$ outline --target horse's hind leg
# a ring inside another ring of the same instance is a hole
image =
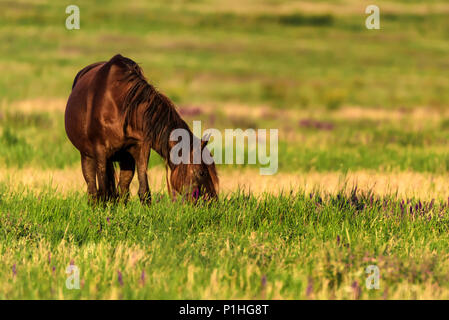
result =
[[[96,169],[98,184],[98,197],[100,201],[104,201],[113,200],[116,198],[115,173],[112,160],[105,157],[104,154],[97,154],[96,163]]]
[[[91,202],[95,202],[97,198],[96,175],[96,164],[94,159],[84,155],[81,155],[81,162],[83,175],[87,185],[89,201]]]
[[[118,187],[119,197],[126,203],[129,197],[129,187],[134,175],[135,169],[135,161],[133,157],[128,153],[126,152],[121,155],[119,162],[120,170],[120,175]]]
[[[98,200],[102,201],[106,201],[108,198],[109,183],[108,178],[108,163],[107,159],[104,154],[97,154],[96,157],[96,171],[98,183]]]

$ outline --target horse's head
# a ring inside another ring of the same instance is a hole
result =
[[[194,155],[194,151],[191,147],[190,163],[186,164],[182,163],[174,167],[171,172],[170,183],[174,191],[191,201],[196,202],[200,199],[207,200],[216,200],[218,196],[219,181],[214,162],[209,150],[208,150],[206,146],[209,138],[203,138],[201,142],[201,163],[194,163],[193,159]],[[204,161],[208,157],[209,161]]]

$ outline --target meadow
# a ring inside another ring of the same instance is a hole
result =
[[[77,1],[81,12],[81,30],[65,29],[65,7],[72,3],[30,0],[0,2],[0,225],[0,299],[449,299],[448,259],[449,165],[449,79],[446,71],[449,64],[449,5],[444,1],[377,1],[381,11],[381,30],[366,30],[364,4],[354,0],[324,1],[251,0],[241,1],[129,1],[126,6],[120,1]],[[187,122],[201,120],[204,128],[279,128],[279,172],[273,176],[260,177],[257,165],[218,165],[222,192],[218,202],[210,206],[171,202],[167,196],[163,166],[157,154],[152,153],[148,177],[155,197],[151,207],[142,207],[136,197],[136,180],[131,187],[135,195],[127,205],[88,206],[78,153],[68,140],[64,128],[64,109],[74,76],[81,68],[95,61],[107,60],[118,52],[141,64],[147,79],[172,99]],[[376,264],[380,271],[380,290],[367,290],[365,267]],[[66,267],[72,264],[80,268],[80,290],[66,289]]]

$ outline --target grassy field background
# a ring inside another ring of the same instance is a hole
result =
[[[449,4],[445,1],[377,1],[381,11],[381,30],[365,29],[365,3],[356,0],[320,1],[257,0],[134,1],[92,1],[63,2],[29,1],[0,1],[0,247],[0,298],[103,299],[155,298],[380,299],[449,298],[448,265],[449,84]],[[142,207],[134,198],[128,206],[88,207],[78,153],[65,136],[63,117],[73,78],[80,69],[95,61],[107,60],[118,52],[140,63],[149,81],[169,96],[190,125],[193,120],[203,120],[203,128],[279,128],[279,173],[271,177],[260,177],[256,166],[219,166],[222,194],[219,203],[209,208],[169,202],[165,195],[164,172],[157,154],[151,157],[149,176],[156,201],[151,207]],[[81,30],[65,29],[65,7],[77,3],[81,12]],[[65,269],[72,263],[80,268],[81,290],[67,290]],[[380,290],[366,290],[366,266],[378,265],[381,277]]]

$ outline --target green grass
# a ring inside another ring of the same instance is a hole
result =
[[[449,295],[447,271],[448,231],[447,204],[443,202],[423,203],[408,198],[409,204],[393,197],[378,198],[366,193],[330,196],[307,195],[300,192],[277,197],[264,195],[258,198],[237,192],[209,207],[172,203],[167,198],[155,195],[156,202],[150,207],[143,207],[134,200],[126,206],[89,207],[84,197],[78,194],[62,197],[44,189],[39,195],[26,192],[12,192],[2,184],[2,200],[0,204],[0,279],[3,283],[0,298],[50,299],[129,298],[145,299],[170,298],[286,298],[290,299],[323,298],[352,299],[356,293],[361,298],[443,298]],[[373,264],[379,266],[381,275],[381,290],[367,290],[365,286],[365,267]],[[80,268],[81,290],[69,290],[65,287],[66,269],[71,263]],[[434,288],[429,297],[429,287]]]
[[[217,117],[213,125],[207,116],[187,117],[188,124],[192,126],[192,120],[203,120],[203,129],[214,126],[224,132],[224,128],[279,128],[279,172],[292,172],[297,171],[306,172],[311,170],[324,172],[356,170],[407,171],[426,172],[443,174],[449,171],[449,134],[446,117],[436,120],[430,119],[421,124],[409,118],[378,121],[366,120],[338,120],[329,113],[321,113],[314,119],[333,126],[328,130],[302,125],[297,119],[284,121],[277,119],[255,119],[249,122],[245,117],[231,120],[223,116]],[[25,113],[19,111],[11,112],[6,107],[0,119],[0,163],[9,168],[62,169],[80,165],[79,153],[68,140],[65,133],[62,112],[41,112]],[[228,165],[224,164],[219,166],[219,170],[238,169],[244,167],[259,168],[259,165]],[[157,153],[152,152],[150,166],[160,166],[163,162]],[[291,141],[284,137],[287,130],[294,133],[297,138]],[[223,163],[225,159],[225,150],[223,150]]]
[[[369,170],[376,172],[407,171],[443,174],[449,173],[449,80],[447,76],[449,48],[449,21],[446,13],[435,10],[427,14],[423,10],[445,1],[377,1],[381,9],[381,31],[365,30],[365,13],[344,9],[355,0],[340,0],[335,12],[329,9],[313,12],[281,9],[295,4],[287,0],[241,1],[131,1],[125,6],[122,1],[76,1],[81,11],[81,30],[68,31],[64,27],[66,2],[20,0],[0,2],[0,168],[9,174],[24,167],[36,170],[80,167],[79,154],[65,136],[63,113],[41,105],[49,101],[66,101],[75,75],[84,66],[120,53],[140,63],[148,79],[182,108],[189,105],[200,109],[200,115],[186,117],[187,122],[203,120],[203,128],[279,128],[279,172],[339,172]],[[173,203],[165,195],[155,194],[153,205],[144,208],[135,198],[127,205],[89,207],[84,192],[62,194],[48,187],[32,192],[11,180],[0,182],[0,299],[157,299],[241,298],[248,299],[380,299],[449,298],[448,259],[448,206],[442,189],[438,201],[424,203],[419,199],[398,199],[394,194],[380,198],[363,189],[355,194],[311,195],[298,191],[281,195],[248,195],[234,191],[210,207]],[[365,267],[377,264],[381,275],[380,291],[365,289]],[[80,268],[81,290],[67,290],[65,269],[72,263]],[[207,114],[206,107],[229,105],[248,111],[248,115],[219,112]],[[227,180],[227,172],[242,167],[222,165],[218,168],[222,182]],[[353,117],[344,111],[351,106],[369,113]],[[28,112],[15,107],[21,100],[30,100]],[[150,166],[161,165],[161,160],[153,151]],[[259,107],[269,110],[256,117],[248,116]],[[334,4],[329,1],[316,1],[316,5]]]
[[[442,107],[449,103],[449,82],[445,73],[449,48],[448,20],[445,14],[386,13],[381,15],[382,29],[378,31],[366,30],[364,24],[365,14],[336,15],[332,12],[310,14],[301,12],[279,13],[274,2],[270,13],[236,13],[231,11],[213,12],[213,2],[158,2],[135,1],[129,6],[123,6],[120,1],[94,2],[78,1],[81,12],[81,29],[69,31],[64,27],[66,3],[41,2],[11,3],[0,4],[0,39],[3,44],[0,50],[0,67],[8,73],[0,79],[0,97],[9,100],[38,97],[68,97],[74,74],[89,63],[108,59],[117,53],[121,53],[141,63],[149,79],[158,86],[178,103],[194,103],[235,101],[250,104],[266,104],[279,108],[334,108],[346,104],[382,108],[429,106]]]
[[[10,109],[11,101],[38,98],[67,98],[75,73],[90,62],[108,59],[119,52],[140,62],[148,78],[179,105],[242,103],[247,108],[261,104],[280,109],[307,110],[320,110],[318,119],[333,124],[331,132],[301,127],[298,119],[240,118],[232,119],[220,114],[215,123],[205,123],[218,128],[255,127],[280,129],[280,171],[328,171],[356,169],[391,170],[411,170],[423,172],[447,172],[449,163],[447,117],[419,126],[410,125],[411,119],[378,121],[333,119],[332,113],[347,105],[384,109],[403,110],[425,107],[441,113],[449,103],[449,82],[445,72],[449,50],[447,16],[436,13],[428,14],[387,12],[381,15],[382,29],[378,31],[365,30],[363,15],[326,12],[311,14],[302,11],[280,12],[275,5],[285,2],[247,2],[247,6],[272,6],[272,10],[264,12],[232,11],[232,6],[222,11],[211,11],[214,2],[169,2],[162,6],[155,2],[136,1],[125,7],[118,1],[104,2],[80,1],[81,30],[65,30],[65,3],[26,2],[0,4],[0,39],[4,45],[0,49],[0,68],[5,71],[0,80],[0,98],[5,106],[0,122],[0,162],[9,167],[62,168],[79,164],[79,155],[65,138],[62,114],[36,112],[28,116]],[[282,136],[287,129],[300,137],[300,141],[290,141]],[[160,158],[155,154],[150,165],[161,164]]]

